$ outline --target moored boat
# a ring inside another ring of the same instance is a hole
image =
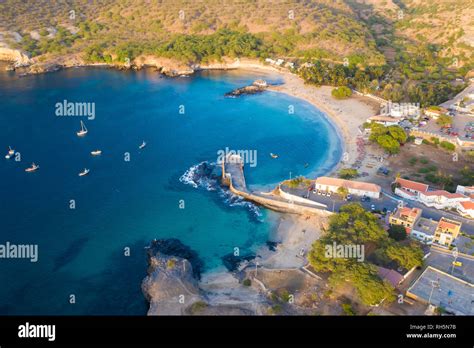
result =
[[[77,135],[81,137],[81,136],[85,136],[88,132],[88,131],[84,123],[83,122],[82,120],[81,122],[81,130],[77,132]]]
[[[25,172],[33,172],[37,170],[38,168],[39,170],[39,165],[37,165],[34,163],[32,163],[32,166],[28,168],[25,169]]]
[[[84,171],[83,171],[78,174],[79,176],[83,176],[87,175],[90,171],[89,169],[85,168]]]

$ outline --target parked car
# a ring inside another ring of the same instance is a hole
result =
[[[375,210],[375,206],[373,203],[371,206],[371,210],[374,211]]]
[[[327,197],[331,197],[331,192],[328,191],[327,193]]]
[[[371,201],[370,197],[366,196],[363,196],[361,199],[362,202],[370,202]]]

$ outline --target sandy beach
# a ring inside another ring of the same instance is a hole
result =
[[[306,84],[301,78],[288,72],[282,72],[284,79],[284,84],[277,86],[270,86],[270,90],[287,94],[297,98],[303,99],[310,103],[328,115],[329,119],[334,122],[340,132],[343,142],[344,154],[341,163],[333,171],[339,170],[340,165],[350,166],[354,164],[357,160],[361,160],[361,151],[357,140],[362,138],[362,125],[367,119],[367,118],[376,114],[380,108],[379,103],[366,97],[352,96],[345,100],[336,100],[331,94],[333,87],[327,86],[318,87]]]

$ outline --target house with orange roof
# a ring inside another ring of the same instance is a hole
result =
[[[396,186],[394,192],[401,197],[411,200],[418,200],[419,194],[428,191],[429,187],[428,185],[409,180],[401,178],[396,178],[395,182],[394,182]]]
[[[412,228],[417,222],[421,218],[422,210],[418,208],[401,207],[394,212],[389,216],[389,224],[394,225],[399,225],[405,227],[408,235],[411,232]]]
[[[474,218],[474,202],[472,199],[471,201],[467,201],[459,202],[456,208],[459,213],[463,216],[465,217]]]
[[[376,184],[343,179],[330,177],[320,177],[315,180],[315,189],[322,191],[328,192],[337,193],[340,187],[346,188],[350,194],[357,196],[365,196],[378,199],[381,194],[381,187]]]

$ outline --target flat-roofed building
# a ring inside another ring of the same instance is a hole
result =
[[[342,187],[346,188],[350,194],[358,196],[365,196],[378,199],[381,193],[381,187],[375,184],[337,178],[329,177],[318,177],[315,182],[315,187],[317,190],[337,193],[339,188]]]
[[[438,222],[434,220],[424,218],[420,218],[412,228],[410,235],[411,237],[421,241],[422,242],[428,244],[432,243],[434,238],[435,232],[438,225]]]
[[[407,233],[410,233],[413,227],[421,217],[422,210],[418,208],[403,207],[398,209],[389,216],[389,223],[393,225],[400,225],[405,227]]]
[[[407,291],[406,294],[409,297],[424,303],[444,308],[448,312],[457,315],[474,315],[474,306],[472,305],[474,289],[474,285],[471,283],[453,276],[447,273],[430,266],[429,265],[420,276]]]
[[[454,240],[459,234],[461,229],[462,223],[460,222],[442,217],[439,222],[437,226],[433,240],[436,243],[445,246],[450,246]]]

